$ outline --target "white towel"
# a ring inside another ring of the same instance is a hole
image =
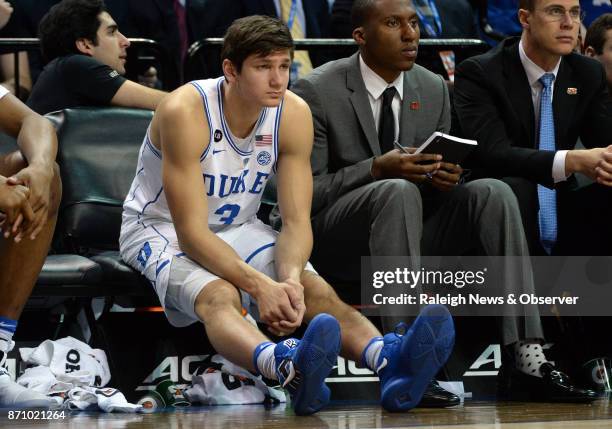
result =
[[[214,355],[211,360],[213,365],[198,368],[192,377],[192,384],[183,393],[186,399],[193,403],[200,403],[208,405],[253,404],[269,401],[276,402],[286,402],[285,394],[282,390],[269,387],[260,379],[241,367],[235,365],[219,355]]]
[[[87,380],[86,385],[103,387],[109,382],[111,377],[107,359],[105,352],[99,349],[92,349],[89,345],[71,337],[67,337],[55,341],[51,340],[46,340],[35,348],[20,348],[20,352],[22,360],[31,365],[40,365],[48,367],[55,376],[66,375],[70,375],[76,377],[80,380]]]
[[[93,349],[88,345],[71,337],[67,337],[56,341],[46,340],[35,348],[21,348],[20,353],[22,358],[26,363],[37,366],[26,369],[16,382],[25,387],[50,396],[60,405],[64,408],[72,410],[101,410],[105,412],[119,412],[132,413],[142,411],[142,406],[129,403],[121,392],[112,388],[100,388],[107,384],[111,377],[105,352],[98,349]]]
[[[62,408],[73,410],[101,410],[108,413],[115,412],[132,413],[142,411],[142,406],[129,403],[121,392],[116,389],[112,388],[79,387],[75,387],[68,392]]]

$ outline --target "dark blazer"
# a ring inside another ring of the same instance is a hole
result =
[[[365,85],[360,70],[358,53],[350,57],[330,62],[316,69],[309,75],[295,83],[292,90],[307,102],[312,112],[315,138],[311,160],[314,178],[313,205],[312,210],[313,214],[335,201],[344,194],[373,181],[370,172],[373,157],[381,154],[376,128]],[[449,132],[450,126],[450,103],[447,87],[443,79],[417,64],[404,74],[402,107],[400,114],[400,144],[411,147],[420,145],[435,131]]]
[[[208,37],[221,37],[229,26],[235,19],[252,15],[265,15],[277,17],[276,9],[273,0],[208,0],[206,10],[217,18],[210,32],[212,34]],[[307,38],[322,38],[329,37],[330,25],[330,15],[327,0],[302,0],[303,4],[306,24],[305,32]]]
[[[536,127],[531,91],[525,72],[519,57],[518,38],[510,38],[501,43],[492,51],[466,60],[457,67],[454,88],[454,99],[455,117],[453,122],[454,132],[477,140],[479,144],[474,164],[489,177],[521,177],[548,187],[553,187],[552,170],[554,152],[537,150]],[[555,86],[553,98],[556,144],[558,150],[574,148],[579,137],[587,148],[612,145],[612,102],[609,97],[604,69],[598,61],[576,54],[571,54],[562,58]],[[577,93],[572,94],[574,88]]]
[[[470,4],[467,0],[435,0],[435,4],[440,16],[442,27],[442,31],[439,38],[479,38],[476,22],[475,14]],[[420,23],[421,34],[421,38],[427,38],[429,37],[424,29],[422,23]]]
[[[171,87],[180,84],[183,66],[181,62],[181,45],[179,25],[175,13],[173,0],[110,0],[109,9],[114,14],[119,8],[126,9],[123,13],[125,23],[119,23],[121,32],[128,37],[136,37],[152,39],[158,42],[164,50],[173,67],[169,70],[170,76],[160,76]],[[206,8],[211,0],[186,0],[186,13],[188,40],[189,45],[202,38],[211,37],[214,26],[219,18]],[[135,78],[151,65],[147,62],[138,63],[129,61],[126,68],[128,77]],[[214,59],[218,59],[218,55]]]
[[[217,17],[211,22],[214,22],[208,37],[222,37],[229,26],[236,19],[247,16],[254,15],[265,15],[277,17],[277,13],[273,0],[208,0],[207,11]],[[305,32],[306,38],[325,38],[330,37],[330,17],[329,8],[327,0],[302,0],[306,24]],[[312,52],[311,59],[315,67],[328,59],[328,55]]]
[[[488,53],[470,58],[459,65],[456,72],[454,94],[453,133],[478,140],[479,145],[470,165],[474,170],[474,177],[491,177],[500,178],[510,185],[517,197],[531,254],[542,254],[543,250],[539,244],[537,183],[558,190],[559,239],[556,251],[560,254],[576,254],[579,248],[586,249],[584,254],[591,254],[593,247],[584,243],[585,225],[599,223],[593,216],[594,212],[609,212],[608,203],[598,208],[599,200],[611,199],[609,189],[598,185],[576,193],[577,182],[574,176],[555,186],[552,176],[552,167],[555,153],[551,151],[539,151],[536,130],[536,123],[530,86],[519,56],[519,38],[509,38]],[[580,138],[585,147],[604,147],[612,143],[612,101],[609,96],[603,67],[595,60],[576,54],[571,54],[562,58],[554,89],[553,99],[556,145],[558,150],[573,149]],[[584,219],[581,228],[575,228],[576,218]],[[584,233],[568,238],[574,229]],[[592,216],[592,221],[585,220],[587,215]],[[600,230],[590,236],[599,236]]]
[[[474,11],[470,4],[467,0],[436,0],[435,5],[438,10],[442,24],[442,32],[439,38],[479,38]],[[332,8],[331,21],[331,33],[332,37],[345,38],[350,38],[352,34],[353,28],[351,21],[351,10],[354,0],[335,0]],[[420,24],[421,34],[421,38],[428,38],[427,34],[424,30],[422,24]]]

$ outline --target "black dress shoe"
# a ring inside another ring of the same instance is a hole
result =
[[[457,405],[460,403],[460,398],[456,395],[444,389],[433,379],[428,386],[422,398],[417,407],[428,408],[438,408],[449,407]]]
[[[597,393],[591,390],[586,389],[582,389],[572,384],[568,376],[562,372],[555,369],[551,363],[547,362],[541,365],[540,370],[543,376],[542,378],[528,375],[513,367],[502,366],[498,374],[497,380],[498,398],[506,400],[525,401],[546,402],[590,403],[598,398]]]

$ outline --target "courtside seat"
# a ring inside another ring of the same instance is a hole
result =
[[[118,252],[118,243],[123,201],[128,192],[135,173],[140,146],[153,113],[147,110],[120,108],[74,108],[48,114],[48,118],[56,125],[59,145],[57,160],[61,170],[63,194],[54,241],[54,249],[60,253],[70,253],[86,257],[101,268],[101,286],[107,295],[153,295],[152,288],[141,275],[122,262]]]
[[[91,288],[101,285],[102,275],[102,270],[99,264],[83,256],[70,254],[64,255],[49,255],[46,260],[42,270],[37,281],[37,286],[34,290],[33,294],[38,295],[45,295],[78,296],[84,294],[88,295],[91,294]]]

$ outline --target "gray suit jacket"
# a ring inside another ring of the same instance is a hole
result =
[[[350,57],[330,62],[314,70],[309,76],[296,82],[291,89],[308,103],[313,114],[315,141],[311,160],[314,176],[313,215],[335,201],[343,194],[373,181],[370,172],[373,159],[381,154],[374,118],[359,67],[359,56],[356,54]],[[400,143],[404,146],[418,146],[435,131],[449,132],[450,126],[450,106],[447,86],[442,78],[415,64],[412,70],[404,73],[404,89],[400,119]]]

